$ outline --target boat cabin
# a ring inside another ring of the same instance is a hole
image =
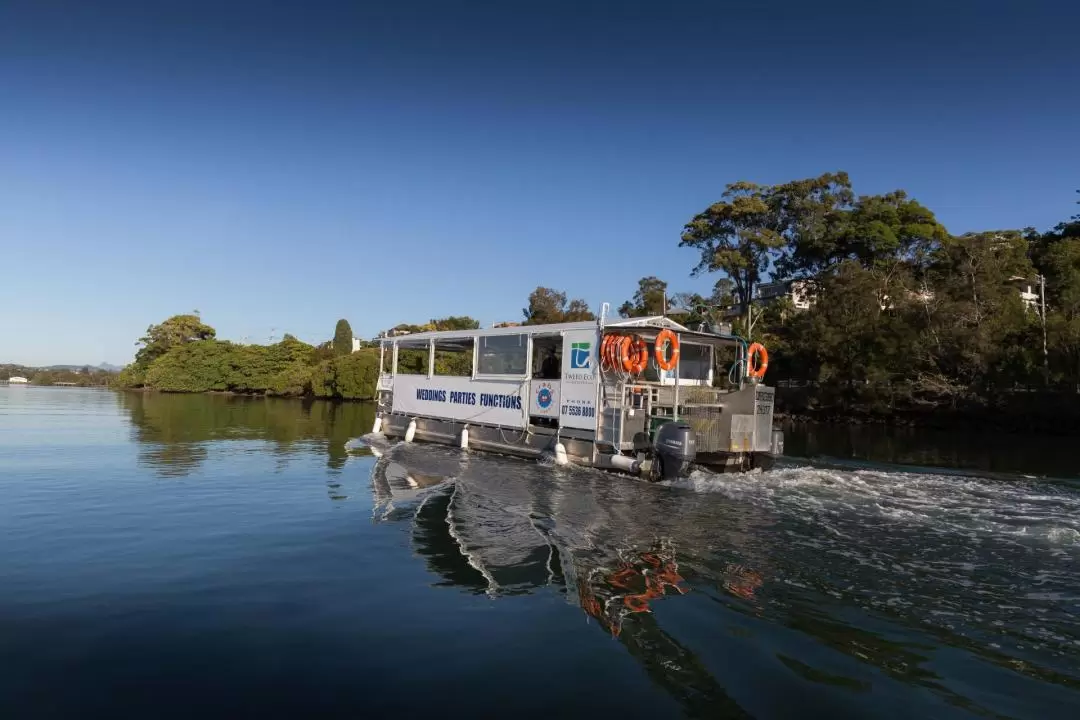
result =
[[[684,428],[697,462],[737,470],[759,465],[778,452],[772,429],[773,391],[745,373],[749,361],[746,343],[734,335],[695,331],[663,316],[605,322],[603,312],[599,321],[422,333],[381,339],[377,428],[384,434],[526,456],[550,454],[584,464],[640,471],[655,449],[658,428],[672,422]]]

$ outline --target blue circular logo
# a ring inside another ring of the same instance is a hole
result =
[[[537,394],[537,404],[542,409],[547,409],[552,403],[553,399],[553,395],[550,388],[546,387],[541,387]]]

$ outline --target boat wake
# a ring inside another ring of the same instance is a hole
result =
[[[666,595],[706,595],[736,613],[751,613],[780,627],[798,623],[830,642],[834,633],[857,638],[848,650],[861,661],[877,632],[898,633],[930,645],[963,648],[992,666],[1055,684],[1080,687],[1074,661],[1080,646],[1080,494],[1070,484],[1021,478],[998,479],[862,468],[789,467],[766,472],[719,475],[698,471],[665,487],[589,469],[553,467],[429,446],[394,446],[377,464],[373,481],[379,513],[413,523],[417,551],[439,574],[475,591],[501,597],[556,585],[615,635],[628,617],[639,632],[650,603]],[[883,641],[872,662],[888,670],[903,653]],[[902,662],[930,662],[921,655]]]
[[[966,642],[978,642],[982,648],[1034,669],[1040,657],[1071,658],[1080,648],[1080,579],[1075,568],[1080,559],[1080,495],[1071,484],[1023,478],[993,479],[940,474],[796,467],[753,475],[717,475],[699,471],[671,485],[701,494],[714,495],[769,515],[775,536],[782,538],[783,551],[771,553],[775,577],[796,593],[812,589],[841,604],[902,616]]]
[[[858,470],[835,470],[808,466],[783,469],[765,473],[718,475],[700,470],[668,485],[706,493],[715,493],[768,508],[812,516],[821,523],[837,530],[857,519],[859,523],[918,525],[938,535],[957,535],[973,538],[987,536],[1020,543],[1041,542],[1051,545],[1071,545],[1080,543],[1080,493],[1068,485],[1028,478],[994,479],[939,474]]]

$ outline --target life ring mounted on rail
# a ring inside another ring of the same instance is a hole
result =
[[[606,334],[602,341],[600,354],[603,369],[619,370],[633,375],[637,375],[644,371],[648,363],[648,347],[644,340],[638,335]]]
[[[747,353],[747,376],[759,380],[763,378],[767,370],[769,358],[767,349],[761,343],[755,342],[749,346]]]
[[[638,335],[625,336],[621,344],[620,358],[622,363],[623,370],[633,375],[637,375],[644,371],[648,363],[648,347],[644,340]]]
[[[678,364],[680,352],[680,345],[678,337],[672,330],[665,328],[656,336],[654,352],[656,363],[662,370],[667,371],[674,369]],[[671,349],[670,356],[666,355],[668,346]]]

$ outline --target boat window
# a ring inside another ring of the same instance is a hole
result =
[[[479,338],[477,365],[477,373],[481,375],[505,375],[522,376],[526,374],[528,336],[523,334],[483,337]]]
[[[561,358],[562,336],[542,336],[533,336],[532,378],[539,379],[558,380],[561,376],[562,363]]]
[[[429,342],[425,341],[398,341],[398,360],[396,370],[397,374],[427,375],[428,371],[429,351]]]
[[[679,378],[689,380],[707,380],[710,368],[710,355],[708,346],[687,344],[683,343],[680,352]]]
[[[709,350],[707,346],[682,343],[680,349],[679,374],[680,380],[707,380],[710,367],[710,359]],[[655,382],[660,380],[662,371],[657,366],[654,356],[650,353],[650,360],[644,375],[644,379]],[[663,371],[663,378],[675,378],[675,370],[669,371]]]
[[[434,347],[435,356],[434,361],[434,374],[440,376],[471,377],[473,368],[474,339],[470,337],[450,340],[436,340]]]

